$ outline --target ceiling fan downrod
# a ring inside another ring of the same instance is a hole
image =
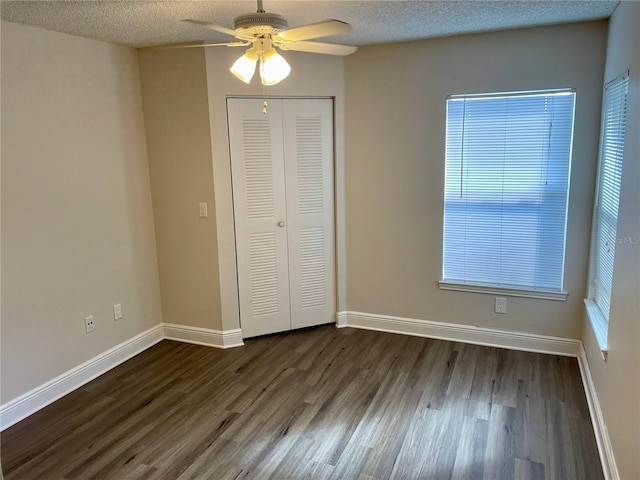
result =
[[[267,13],[263,7],[263,0],[257,0],[257,12],[253,13],[239,15],[234,20],[234,26],[235,30],[243,29],[251,35],[259,35],[259,36],[276,34],[287,29],[288,24],[284,16],[274,13]]]

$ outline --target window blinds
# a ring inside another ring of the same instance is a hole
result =
[[[615,252],[617,223],[627,111],[628,75],[623,75],[605,87],[599,164],[598,185],[594,215],[594,228],[591,259],[591,298],[596,304],[607,321],[609,317]]]
[[[447,123],[444,224],[443,283],[553,292],[562,292],[567,209],[575,98],[575,92],[565,90],[491,95],[453,96],[447,100]]]

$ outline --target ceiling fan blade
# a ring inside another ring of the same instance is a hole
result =
[[[208,22],[198,20],[190,19],[183,19],[182,21],[202,26],[206,28],[233,36],[236,35],[235,31],[228,28],[224,27]]]
[[[287,41],[298,41],[311,39],[346,33],[351,31],[351,25],[347,23],[337,20],[326,20],[321,22],[306,25],[286,30],[277,34],[278,35],[275,36]]]
[[[187,48],[210,47],[224,46],[231,47],[248,46],[252,43],[247,41],[245,42],[240,42],[218,43],[205,43],[191,44],[175,45],[161,46],[155,48],[164,49],[174,49]]]
[[[326,43],[303,41],[297,41],[299,42],[294,42],[280,46],[281,50],[288,50],[324,54],[344,56],[352,54],[357,50],[357,46],[352,46]]]
[[[190,19],[183,19],[182,21],[198,25],[209,29],[215,31],[229,35],[244,40],[248,40],[253,39],[253,37],[241,35],[235,31],[231,29],[211,23],[203,21]]]

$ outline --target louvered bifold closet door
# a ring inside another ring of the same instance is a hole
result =
[[[286,221],[286,204],[283,151],[282,110],[281,102],[277,100],[270,101],[267,115],[262,113],[262,101],[254,99],[228,99],[228,117],[236,234],[236,245],[241,326],[245,338],[290,329],[289,281]]]
[[[285,170],[287,201],[290,295],[292,329],[335,322],[334,252],[333,197],[333,105],[330,99],[283,99],[283,121]]]

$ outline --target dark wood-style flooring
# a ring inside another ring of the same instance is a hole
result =
[[[603,479],[603,475],[576,359],[330,326],[247,341],[245,347],[228,350],[164,341],[1,433],[2,466],[7,480],[114,479],[443,479]]]

